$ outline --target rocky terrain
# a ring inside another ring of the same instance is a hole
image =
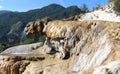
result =
[[[71,18],[63,20],[49,20],[49,19],[33,21],[27,24],[25,28],[26,34],[31,34],[46,35],[46,39],[44,43],[39,43],[27,45],[18,46],[9,48],[1,53],[0,60],[0,74],[120,74],[120,59],[119,61],[120,55],[120,27],[119,16],[114,16],[115,15],[116,15],[113,10],[112,9],[112,3],[105,5],[105,6],[86,14],[82,15],[75,16]],[[107,16],[103,19],[102,20],[103,17],[102,15]],[[106,12],[103,15],[102,12]],[[96,15],[91,15],[95,13]],[[97,15],[98,17],[94,17]],[[109,15],[113,15],[113,16],[109,16]],[[112,11],[114,12],[110,12],[110,11]]]

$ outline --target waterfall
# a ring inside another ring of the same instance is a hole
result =
[[[27,37],[25,31],[22,31],[20,39],[20,45]]]

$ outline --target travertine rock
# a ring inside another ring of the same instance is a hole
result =
[[[113,62],[106,64],[108,65],[101,66],[95,69],[96,70],[92,73],[95,74],[120,74],[120,61],[119,60],[117,61],[113,61]]]
[[[43,29],[48,22],[52,20],[51,19],[47,17],[41,20],[39,20],[33,21],[28,23],[24,30],[25,30],[25,31],[27,35],[31,34],[35,34],[36,36],[36,34],[43,35],[44,34]]]
[[[27,35],[30,34],[41,34],[39,35],[43,34],[42,31],[44,27],[43,22],[39,20],[31,22],[29,22],[26,27],[25,30],[25,31]]]
[[[47,23],[49,24],[47,25],[46,26],[46,31],[45,33],[47,36],[43,46],[42,46],[39,48],[37,48],[37,44],[31,44],[30,48],[31,47],[35,47],[29,52],[32,52],[32,54],[26,53],[25,55],[19,54],[17,54],[13,56],[8,55],[6,56],[0,56],[0,72],[4,74],[49,74],[92,74],[98,70],[97,67],[107,64],[110,62],[117,60],[119,60],[120,56],[120,50],[119,52],[120,47],[120,43],[119,39],[115,39],[115,37],[113,37],[119,35],[117,34],[116,34],[113,36],[114,32],[115,32],[119,33],[117,28],[119,28],[119,23],[103,21],[81,21],[83,22],[76,21],[52,21]],[[22,45],[21,44],[20,49],[17,49],[17,53],[26,49],[26,45]],[[66,34],[64,36],[60,35],[62,31]],[[54,30],[56,31],[54,32],[51,28],[58,28]],[[12,53],[13,49],[12,50],[8,50],[10,51],[9,54]],[[56,32],[57,30],[61,29],[60,31]],[[48,54],[46,54],[42,52],[50,53]],[[63,27],[62,27],[64,24],[65,22],[65,26]],[[65,58],[63,59],[57,59],[59,58]],[[4,53],[8,51],[7,49]],[[47,34],[51,33],[48,36]],[[38,53],[42,53],[43,54],[38,54]],[[111,68],[110,71],[112,71]],[[58,35],[60,36],[55,36]],[[11,47],[14,48],[16,47]]]
[[[53,54],[55,53],[62,58],[65,58],[66,56],[70,56],[74,54],[77,54],[77,56],[84,47],[85,47],[86,43],[88,43],[88,41],[92,41],[92,42],[96,40],[97,37],[101,31],[106,29],[110,28],[110,30],[112,30],[111,28],[116,24],[117,26],[117,23],[102,21],[83,21],[79,22],[81,21],[62,20],[54,20],[56,21],[51,21],[46,24],[48,25],[45,25],[43,29],[45,34],[46,34],[47,37],[45,43],[44,42],[45,52],[48,53]],[[116,38],[119,39],[119,33],[114,32],[117,34],[112,38]],[[109,30],[107,31],[103,31],[106,32],[110,32]],[[107,26],[109,23],[109,27]],[[33,28],[35,27],[31,27]],[[35,29],[31,29],[33,30]],[[113,32],[115,31],[111,31]],[[119,32],[118,30],[117,32]],[[68,54],[70,55],[67,55]]]

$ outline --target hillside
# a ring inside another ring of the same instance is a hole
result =
[[[23,30],[26,25],[29,21],[31,21],[39,19],[46,17],[50,17],[52,19],[61,19],[76,15],[81,13],[81,11],[77,6],[73,6],[66,8],[62,6],[56,4],[52,4],[50,5],[49,5],[40,9],[31,10],[26,12],[10,12],[2,13],[2,10],[1,12],[2,14],[0,16],[0,43],[4,44],[8,46],[13,46],[11,45],[19,44],[21,40],[21,38],[23,35]]]
[[[1,10],[0,13],[1,14],[6,13],[11,11],[9,11],[5,10]]]

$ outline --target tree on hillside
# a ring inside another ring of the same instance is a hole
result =
[[[120,0],[115,0],[114,3],[114,9],[119,15],[120,13]]]
[[[86,4],[83,4],[80,8],[83,14],[84,13],[89,12],[88,8]]]
[[[114,8],[113,8],[116,12],[116,13],[120,15],[120,0],[109,0],[109,2],[114,2]]]
[[[114,0],[109,0],[109,2],[116,1]]]
[[[92,10],[92,11],[97,10],[101,7],[100,6],[98,3],[95,8],[94,6]]]

